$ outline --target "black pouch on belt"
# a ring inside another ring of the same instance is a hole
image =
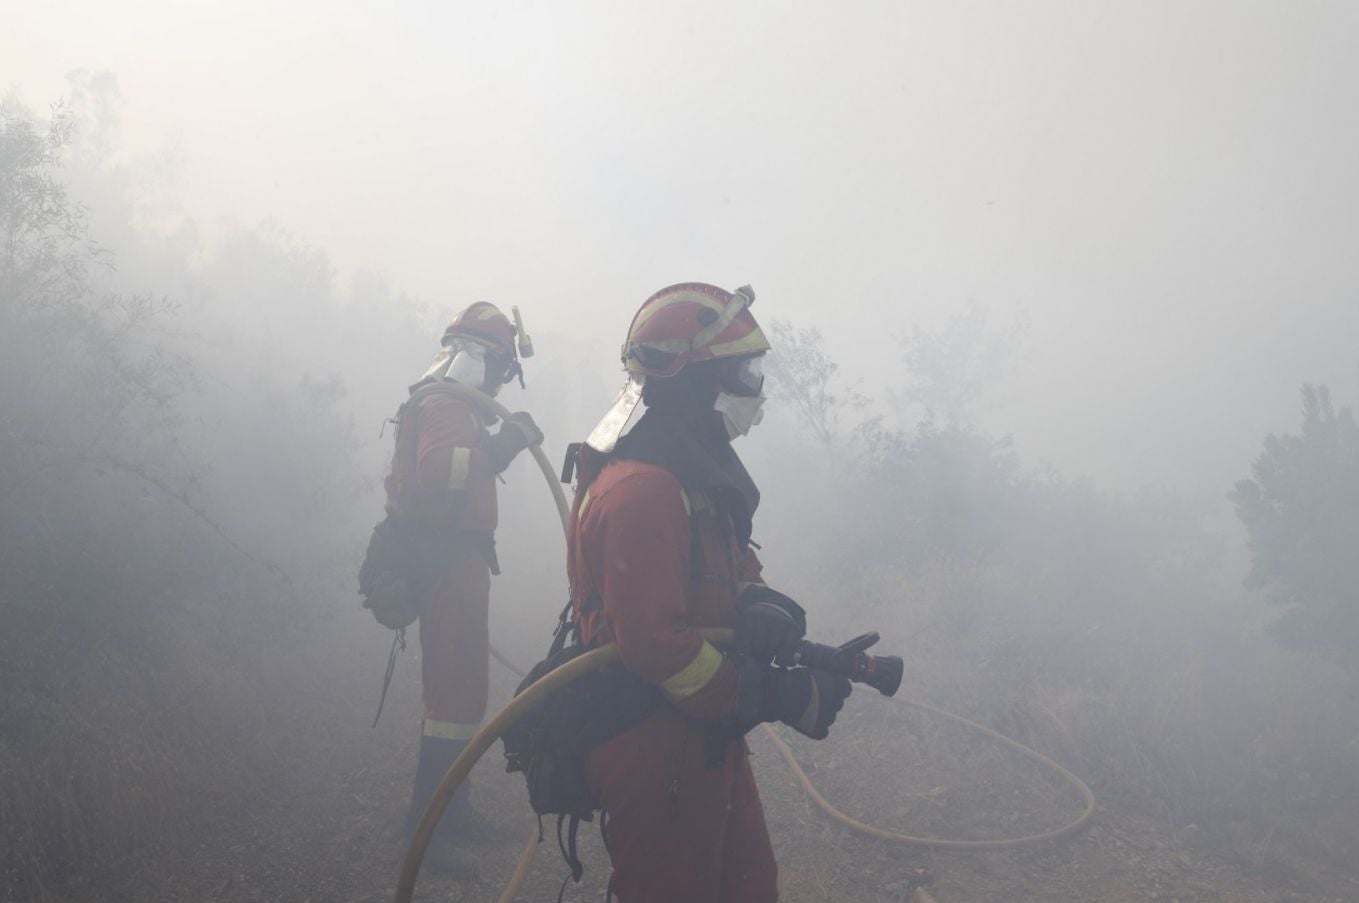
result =
[[[560,687],[502,734],[508,772],[524,773],[532,809],[540,817],[556,814],[558,845],[571,871],[568,880],[580,881],[585,869],[575,848],[579,821],[591,821],[601,806],[588,787],[585,762],[590,750],[647,719],[664,701],[660,689],[615,664],[587,673]],[[548,656],[533,667],[515,691],[517,696],[545,675],[589,650],[578,643],[566,646],[567,636],[577,636],[569,602],[561,615]]]
[[[600,807],[588,788],[585,772],[586,755],[594,748],[648,718],[662,703],[662,691],[615,664],[589,673],[555,690],[552,695],[503,734],[507,771],[524,773],[528,787],[530,804],[537,814],[570,815],[589,822]],[[588,651],[581,645],[571,645],[556,651],[533,667],[516,691],[516,696],[552,670]]]

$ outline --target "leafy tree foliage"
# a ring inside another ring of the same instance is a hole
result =
[[[787,464],[809,446],[820,450],[794,465],[800,473],[825,473],[824,478],[806,481],[799,494],[806,497],[806,516],[824,524],[845,548],[836,557],[847,568],[870,566],[872,562],[897,561],[917,566],[929,560],[973,561],[996,549],[1008,525],[1021,475],[1008,439],[988,437],[965,423],[966,408],[982,394],[997,371],[966,367],[972,374],[966,396],[951,395],[938,420],[930,407],[924,419],[903,427],[873,412],[868,398],[843,376],[819,330],[775,321],[770,330],[773,348],[768,361],[775,410],[789,412],[800,440],[780,444],[780,456]],[[916,330],[900,373],[891,373],[887,381],[918,388],[937,385],[942,399],[945,385],[956,375],[952,363],[1004,357],[999,338],[988,333],[979,311],[965,325],[956,318],[942,337]],[[946,359],[912,356],[926,348],[947,348]]]
[[[970,423],[977,412],[1017,369],[1025,326],[1020,319],[1003,328],[992,327],[984,308],[972,301],[960,312],[952,316],[940,331],[930,332],[917,325],[910,333],[899,337],[903,347],[902,360],[907,377],[904,390],[893,394],[900,408],[923,410],[925,419],[949,429],[955,429]]]
[[[0,107],[0,356],[0,507],[7,512],[0,527],[0,596],[8,600],[7,583],[34,570],[16,565],[37,553],[50,558],[63,532],[54,528],[67,503],[89,524],[93,489],[83,481],[100,482],[101,470],[137,476],[155,472],[162,489],[175,479],[165,461],[174,451],[172,402],[192,373],[183,359],[166,351],[151,333],[173,306],[149,296],[126,296],[95,290],[94,273],[110,264],[110,257],[89,235],[84,208],[68,196],[60,175],[74,122],[60,106],[44,127],[11,103]],[[111,533],[126,533],[126,512]],[[80,546],[90,555],[88,535]],[[50,588],[54,579],[34,580]]]
[[[854,387],[839,384],[839,367],[825,347],[821,333],[815,327],[799,329],[784,321],[774,320],[770,330],[773,351],[768,358],[768,368],[781,402],[790,404],[803,427],[827,450],[834,450],[844,442],[844,418],[863,409],[868,401]]]
[[[1238,481],[1232,495],[1239,516],[1248,532],[1254,562],[1246,584],[1265,591],[1270,601],[1286,610],[1272,628],[1275,637],[1287,646],[1327,650],[1337,654],[1351,672],[1359,669],[1359,522],[1359,430],[1349,409],[1335,411],[1327,387],[1306,385],[1302,388],[1303,418],[1300,434],[1266,437],[1264,449],[1253,465],[1253,479]]]
[[[0,313],[7,321],[29,306],[48,306],[75,301],[84,291],[86,271],[100,253],[90,240],[82,209],[67,199],[66,188],[54,175],[72,129],[72,118],[59,106],[46,129],[38,127],[11,101],[0,107]]]

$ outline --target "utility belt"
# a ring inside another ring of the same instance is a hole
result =
[[[428,534],[423,547],[429,556],[427,564],[430,572],[436,574],[448,567],[448,552],[464,549],[470,549],[491,568],[491,573],[498,578],[500,574],[500,558],[496,554],[496,534],[488,530],[469,530],[446,526],[431,525],[416,529],[427,530]]]
[[[359,574],[359,588],[365,605],[382,625],[391,629],[402,630],[417,619],[422,596],[449,567],[449,551],[459,548],[471,548],[484,559],[493,575],[500,574],[493,534],[487,531],[456,530],[429,526],[416,518],[391,513],[374,528]]]
[[[487,531],[460,530],[453,533],[453,547],[470,547],[480,555],[488,565],[491,574],[497,576],[501,574],[496,548],[496,543],[494,533]]]

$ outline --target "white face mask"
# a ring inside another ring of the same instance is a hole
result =
[[[486,365],[480,347],[465,345],[456,351],[446,373],[446,378],[479,390],[486,391]],[[488,393],[493,395],[499,390],[498,385]]]
[[[754,396],[741,396],[720,392],[714,404],[714,409],[721,414],[729,437],[733,440],[749,433],[750,429],[762,421],[762,407],[766,399],[762,394]]]

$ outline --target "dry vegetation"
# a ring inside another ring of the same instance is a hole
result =
[[[152,300],[158,279],[181,284],[189,262],[162,260],[166,245],[128,233],[116,258],[89,233],[85,208],[67,191],[67,182],[85,184],[104,222],[134,220],[126,173],[94,158],[82,138],[94,125],[59,108],[46,123],[11,104],[0,110],[0,293],[0,678],[0,891],[17,900],[60,894],[64,882],[137,857],[160,841],[231,816],[234,807],[278,786],[318,721],[335,717],[336,656],[353,660],[329,625],[352,600],[352,562],[360,550],[377,468],[355,437],[353,418],[380,421],[375,406],[316,373],[334,372],[329,357],[401,342],[412,323],[398,299],[337,290],[321,257],[292,247],[281,236],[240,235],[194,274],[182,302]],[[281,310],[298,320],[280,335]],[[254,273],[247,288],[225,276]],[[374,308],[395,313],[378,323]]]
[[[788,582],[807,586],[816,630],[837,613],[851,622],[841,633],[878,628],[908,663],[903,693],[968,716],[1054,756],[1086,778],[1102,799],[1102,820],[1135,819],[1153,829],[1172,854],[1229,863],[1258,886],[1351,896],[1357,889],[1348,852],[1359,846],[1359,729],[1354,680],[1339,657],[1280,648],[1265,629],[1273,617],[1260,597],[1242,588],[1247,569],[1243,532],[1223,516],[1226,493],[1200,502],[1159,493],[1123,498],[1047,474],[1026,473],[1009,447],[961,426],[940,427],[928,419],[912,433],[889,432],[872,420],[841,431],[801,463],[804,473],[828,455],[836,478],[799,485],[800,498],[759,536],[774,549],[791,545],[790,563],[839,561],[841,568],[807,567]],[[907,721],[868,698],[850,716],[859,719],[851,750],[865,737],[903,773],[901,793],[881,793],[883,759],[824,770],[825,780],[859,810],[897,828],[957,837],[1020,833],[1054,824],[1052,785],[1022,761],[950,726]],[[816,359],[818,338],[806,334],[790,353]],[[837,497],[856,500],[852,515],[835,517]],[[835,390],[792,386],[795,395],[836,395]],[[784,368],[785,387],[800,370]],[[799,372],[836,376],[822,367]],[[824,765],[839,753],[817,755]],[[899,762],[887,749],[903,748]]]

